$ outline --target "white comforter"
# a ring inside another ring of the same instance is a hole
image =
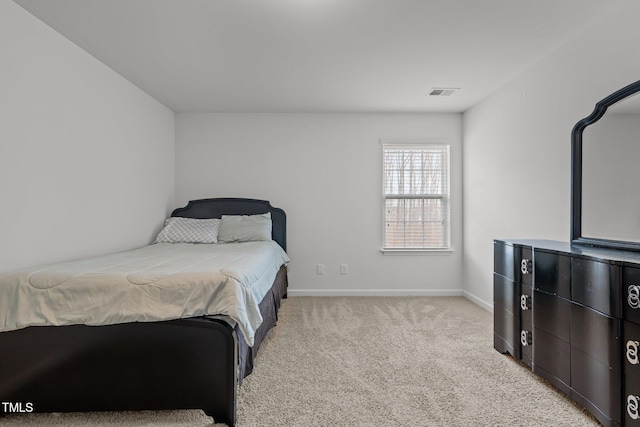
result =
[[[219,244],[180,244],[160,243],[125,252],[37,268],[0,275],[0,332],[32,326],[80,324],[103,325],[139,321],[155,321],[216,314],[226,315],[236,321],[248,344],[253,345],[255,332],[263,320],[257,306],[271,286],[280,267],[289,261],[287,255],[275,241]]]

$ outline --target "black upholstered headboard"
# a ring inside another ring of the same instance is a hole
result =
[[[254,199],[236,198],[209,198],[189,201],[185,207],[178,208],[173,211],[171,217],[182,217],[203,219],[214,218],[221,218],[222,215],[251,215],[262,214],[270,212],[272,220],[272,237],[286,252],[286,214],[282,209],[273,207],[268,201]]]

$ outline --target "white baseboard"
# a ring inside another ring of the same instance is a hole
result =
[[[463,291],[463,296],[475,304],[488,311],[492,313],[493,313],[493,304],[491,304],[485,301],[466,291]]]
[[[376,290],[369,289],[367,290],[351,289],[307,290],[288,289],[287,294],[291,297],[306,297],[313,296],[328,297],[351,296],[427,296],[431,297],[448,296],[462,296],[482,308],[492,313],[493,311],[493,305],[485,301],[466,291],[460,289],[452,290]]]
[[[366,290],[352,289],[307,290],[288,289],[287,294],[292,297],[301,296],[379,296],[462,296],[464,291],[460,290],[396,290],[374,290],[370,289]]]

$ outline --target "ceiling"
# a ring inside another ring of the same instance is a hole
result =
[[[231,112],[463,112],[594,24],[604,15],[614,12],[623,0],[188,0],[13,0],[18,4],[174,111]],[[461,88],[448,97],[426,96],[433,87]]]

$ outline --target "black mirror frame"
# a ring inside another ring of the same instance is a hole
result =
[[[629,250],[640,251],[640,242],[632,242],[592,238],[582,236],[582,137],[584,129],[588,126],[598,121],[610,106],[634,94],[640,92],[640,80],[639,80],[611,94],[597,103],[592,113],[587,117],[577,122],[572,131],[571,138],[571,242],[574,244],[593,247],[600,247]]]

